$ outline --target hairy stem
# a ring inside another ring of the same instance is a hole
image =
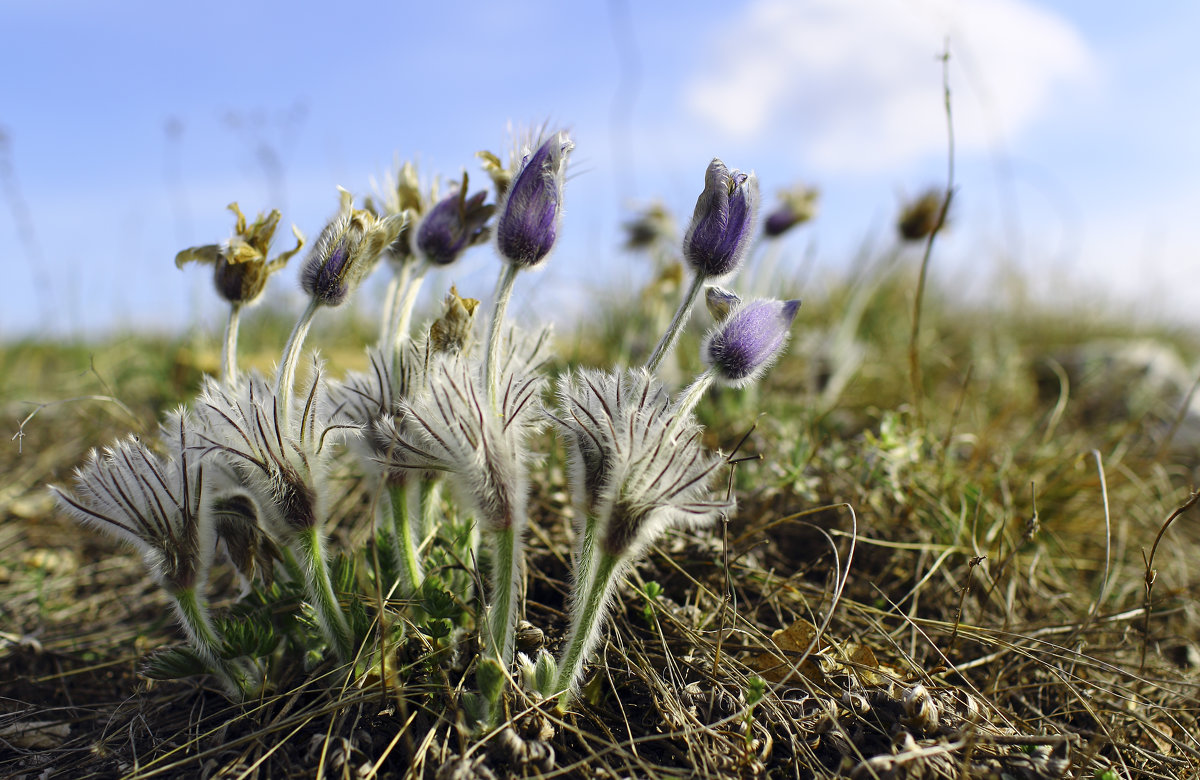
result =
[[[220,656],[221,642],[211,621],[205,600],[197,594],[195,587],[169,591],[176,608],[176,613],[195,651],[221,681],[223,686],[232,697],[243,698],[252,693],[252,686],[245,676],[230,663]]]
[[[430,264],[422,261],[416,271],[407,282],[393,314],[394,320],[387,344],[387,354],[391,356],[394,365],[398,358],[398,353],[402,344],[408,339],[411,319],[417,297],[427,273]]]
[[[494,412],[497,408],[498,358],[500,336],[506,311],[514,285],[518,267],[509,263],[504,263],[496,288],[492,317],[489,329],[487,348],[485,355],[484,374],[489,401]]]
[[[221,377],[226,387],[232,387],[236,383],[238,370],[237,365],[237,348],[240,314],[242,303],[233,302],[231,306],[225,330],[222,357]]]
[[[679,306],[667,330],[658,344],[647,363],[646,368],[651,372],[656,371],[661,362],[674,346],[684,326],[688,320],[700,292],[703,288],[706,277],[698,273],[693,276],[692,281]]]
[[[506,670],[513,660],[514,650],[518,582],[515,575],[519,568],[515,531],[511,528],[492,533],[493,551],[492,602],[487,614],[487,650]]]
[[[417,592],[423,578],[423,572],[417,559],[416,534],[409,505],[407,483],[402,483],[388,487],[391,510],[391,526],[396,546],[397,564],[404,596],[411,596]]]
[[[558,675],[554,689],[562,694],[557,705],[564,710],[569,704],[573,689],[582,672],[584,662],[600,638],[604,611],[615,583],[614,573],[619,561],[618,556],[603,551],[587,583],[586,589],[572,606],[572,622],[563,654],[558,663]]]
[[[681,424],[694,409],[712,384],[716,377],[715,369],[710,368],[696,378],[683,392],[676,404],[674,411],[676,415],[676,425]]]
[[[412,266],[412,262],[405,262],[397,268],[393,266],[393,273],[385,291],[379,338],[379,345],[383,347],[390,343],[394,331],[395,313],[404,290],[407,286]]]
[[[313,298],[297,321],[290,335],[277,371],[275,391],[281,422],[281,429],[285,432],[289,431],[288,422],[292,405],[291,401],[296,367],[307,334],[319,305],[317,299]]]
[[[325,553],[323,536],[317,527],[305,529],[297,533],[295,543],[306,573],[305,584],[308,596],[316,612],[322,632],[343,663],[351,661],[355,654],[348,621],[333,589]]]

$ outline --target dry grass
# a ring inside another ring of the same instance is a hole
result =
[[[396,658],[398,676],[342,689],[328,666],[287,671],[286,684],[260,701],[233,706],[202,682],[151,683],[137,674],[144,653],[177,638],[159,594],[143,580],[138,560],[58,518],[41,485],[66,478],[86,450],[128,430],[152,431],[159,411],[188,397],[213,345],[151,344],[137,337],[91,348],[29,344],[2,350],[4,416],[13,432],[31,409],[18,401],[119,394],[123,405],[93,400],[45,407],[0,459],[0,759],[0,775],[74,777],[834,777],[1185,777],[1200,772],[1200,644],[1196,523],[1184,513],[1156,552],[1152,613],[1147,620],[1144,560],[1162,522],[1189,497],[1200,462],[1194,418],[1178,416],[1190,378],[1160,384],[1150,371],[1086,357],[1089,348],[1113,355],[1136,340],[1195,359],[1196,344],[1174,334],[1062,314],[956,311],[930,290],[922,333],[922,416],[914,414],[906,360],[911,276],[879,275],[833,292],[825,305],[806,304],[792,353],[761,392],[719,395],[701,409],[713,443],[729,451],[755,423],[739,454],[763,456],[735,467],[740,510],[724,529],[671,537],[628,578],[580,706],[565,717],[514,698],[509,727],[478,741],[457,715],[457,697],[473,680],[461,660],[431,661],[413,641]],[[561,457],[547,440],[548,456],[538,474],[526,598],[527,647],[560,642],[566,626],[568,503],[563,493]],[[600,364],[617,335],[602,333],[570,358]],[[361,526],[362,496],[341,503],[343,533]],[[745,702],[753,675],[767,680],[766,695],[750,710]],[[664,590],[653,603],[641,593],[651,580]]]

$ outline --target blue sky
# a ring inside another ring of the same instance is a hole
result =
[[[619,249],[619,225],[631,203],[660,198],[682,215],[689,214],[712,155],[758,174],[766,197],[799,180],[822,188],[819,221],[788,239],[784,263],[817,262],[803,289],[780,292],[815,297],[866,237],[883,246],[899,199],[944,179],[946,145],[938,53],[949,35],[960,191],[952,231],[935,256],[934,276],[972,296],[986,295],[1006,272],[1017,271],[1041,298],[1131,306],[1140,313],[1199,321],[1200,110],[1193,45],[1200,5],[1178,0],[1139,14],[1126,4],[977,0],[748,0],[744,2],[638,3],[607,0],[443,3],[360,2],[342,9],[300,2],[183,4],[70,0],[0,0],[0,130],[0,259],[10,293],[0,313],[0,338],[32,332],[95,333],[115,328],[213,326],[221,317],[203,269],[175,270],[178,249],[227,239],[232,224],[224,205],[237,199],[248,213],[278,206],[311,239],[337,208],[336,185],[365,195],[398,159],[416,159],[423,174],[457,177],[464,168],[483,183],[473,152],[508,148],[508,125],[564,124],[576,138],[561,245],[544,272],[523,280],[525,306],[581,308],[599,288],[645,272]],[[433,295],[453,281],[475,298],[490,295],[497,261],[479,248],[431,287]],[[268,289],[274,296],[295,295],[294,267]]]

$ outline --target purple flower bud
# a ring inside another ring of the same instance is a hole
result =
[[[415,245],[418,252],[428,262],[442,266],[451,264],[470,246],[487,240],[487,223],[496,208],[493,204],[485,204],[486,191],[480,191],[467,198],[467,177],[464,173],[462,185],[458,190],[437,203],[422,220],[416,232]]]
[[[733,273],[740,265],[751,240],[759,202],[758,182],[754,175],[728,169],[721,160],[714,158],[706,170],[704,190],[698,198],[693,218],[685,234],[682,253],[698,274],[708,277],[721,277]]]
[[[561,205],[567,156],[574,146],[565,133],[559,132],[548,139],[534,152],[523,160],[504,199],[497,222],[496,231],[498,253],[507,261],[519,267],[527,268],[537,265],[549,254],[557,237],[562,212]]]
[[[374,266],[384,249],[395,240],[407,219],[403,213],[379,218],[368,211],[352,209],[352,194],[340,189],[340,207],[337,216],[322,230],[301,272],[302,289],[322,305],[336,306],[342,303],[349,294]]]
[[[816,189],[800,186],[792,190],[779,193],[779,205],[766,217],[764,225],[764,234],[770,238],[779,237],[795,226],[808,222],[815,216],[819,194]]]
[[[703,347],[704,360],[715,370],[719,378],[731,384],[744,385],[757,379],[766,371],[786,346],[790,327],[802,302],[798,300],[781,301],[775,300],[752,300],[737,307],[708,334]]]
[[[339,305],[344,301],[350,290],[345,273],[350,254],[350,248],[347,241],[343,239],[331,248],[321,263],[308,262],[302,270],[301,283],[305,292],[321,301],[324,305],[335,306]]]

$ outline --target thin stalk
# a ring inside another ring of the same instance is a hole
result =
[[[592,562],[595,551],[595,539],[598,520],[593,514],[587,514],[584,529],[575,566],[576,575],[575,582],[575,604],[581,603],[583,594],[590,581]]]
[[[323,537],[317,526],[297,532],[295,543],[306,572],[305,583],[308,596],[316,612],[322,632],[329,643],[335,650],[339,659],[344,662],[350,662],[355,656],[349,624],[333,589],[325,554]]]
[[[395,362],[401,345],[409,338],[409,331],[412,315],[417,297],[430,265],[422,260],[417,270],[407,282],[394,314],[394,320],[387,344],[388,352]]]
[[[176,612],[193,648],[210,669],[221,681],[226,690],[233,696],[245,697],[252,691],[249,682],[231,663],[220,657],[220,648],[221,642],[211,622],[206,603],[199,597],[195,588],[183,588],[169,592],[176,606]]]
[[[413,525],[408,498],[408,488],[406,483],[388,486],[391,509],[392,531],[395,537],[398,569],[401,577],[404,595],[409,596],[417,592],[423,579],[423,572],[417,559],[415,542],[416,530]]]
[[[489,328],[488,342],[485,356],[484,373],[489,401],[493,411],[497,410],[498,356],[500,336],[502,325],[513,288],[518,269],[516,265],[505,262],[496,289],[491,322]]]
[[[419,492],[420,518],[417,536],[424,541],[436,535],[436,529],[440,525],[438,513],[440,506],[442,490],[442,478],[436,475],[422,479]]]
[[[704,285],[706,277],[698,273],[693,276],[691,284],[684,296],[667,330],[658,344],[647,363],[646,368],[652,372],[656,371],[661,362],[674,346],[684,326],[689,318],[697,298]]]
[[[406,288],[411,271],[412,263],[407,261],[397,268],[393,265],[393,273],[386,289],[384,297],[384,307],[382,312],[379,342],[381,346],[388,344],[394,330],[395,312],[404,289]]]
[[[561,692],[557,707],[564,709],[569,705],[573,687],[582,670],[584,662],[600,637],[604,610],[614,584],[614,572],[619,562],[619,557],[605,551],[601,555],[580,602],[574,605],[571,626],[564,652],[558,664],[558,675],[554,690]]]
[[[518,584],[515,574],[517,567],[515,530],[510,528],[492,533],[493,551],[492,604],[487,614],[487,650],[506,670],[511,665],[514,654],[517,592]]]
[[[236,383],[237,375],[237,348],[240,313],[243,304],[234,301],[230,306],[230,311],[226,326],[222,357],[221,377],[226,387],[231,387]]]
[[[711,386],[716,377],[716,370],[711,368],[700,375],[686,388],[676,404],[675,412],[677,417],[677,422],[683,420],[689,415]]]
[[[306,337],[319,304],[315,296],[298,319],[290,335],[284,350],[282,360],[278,368],[276,379],[275,394],[279,407],[281,422],[281,429],[285,432],[289,431],[288,422],[292,405],[291,400],[296,367]]]

